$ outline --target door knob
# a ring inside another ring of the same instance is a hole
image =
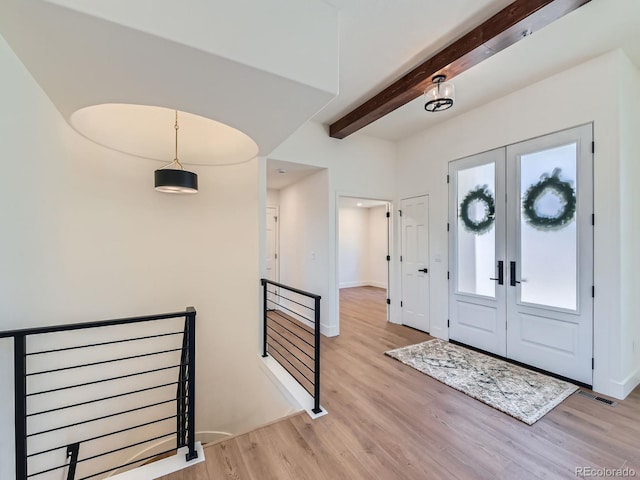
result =
[[[424,269],[420,269],[417,271],[421,272],[426,273],[424,274],[428,273],[428,269],[426,268],[422,268]]]

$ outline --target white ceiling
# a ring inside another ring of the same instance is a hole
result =
[[[158,0],[137,2],[102,0],[88,2],[81,0],[0,0],[0,33],[66,120],[75,112],[86,107],[104,104],[133,104],[166,107],[212,119],[241,131],[253,138],[263,156],[268,154],[336,95],[337,84],[337,13],[319,0],[308,0],[308,9],[293,8],[299,0],[188,0],[181,2]],[[321,72],[314,76],[322,81],[329,71],[336,80],[312,85],[301,80],[298,71]],[[118,23],[103,12],[120,12],[129,22]],[[163,34],[158,25],[147,25],[149,18],[174,27]],[[90,13],[66,7],[68,3],[87,7]],[[329,15],[321,16],[319,10],[329,11]],[[226,28],[214,28],[222,22]]]
[[[342,208],[362,208],[366,209],[379,206],[385,205],[389,202],[379,200],[365,199],[361,198],[349,197],[342,197],[342,195],[339,199],[339,206]]]
[[[268,159],[266,177],[267,188],[272,189],[279,190],[297,182],[308,176],[318,172],[321,168],[304,164]]]
[[[444,121],[611,50],[621,47],[636,64],[640,66],[640,43],[637,32],[640,25],[640,0],[594,0],[453,79],[456,87],[456,105],[446,112],[430,113],[424,111],[422,97],[413,101],[362,129],[360,133],[394,141],[400,140]],[[340,94],[312,119],[325,125],[334,122],[444,47],[509,4],[513,0],[451,0],[447,1],[421,0],[323,0],[340,10]],[[603,72],[603,84],[608,79]]]
[[[426,113],[420,97],[359,131],[368,135],[391,140],[400,140],[443,121],[613,49],[622,48],[636,65],[640,65],[640,0],[592,0],[591,2],[455,78],[456,104],[446,112]],[[340,76],[340,95],[313,118],[320,123],[331,124],[466,32],[509,4],[513,0],[481,1],[452,0],[446,1],[402,0],[395,1],[375,0],[324,0],[339,8],[341,17]]]
[[[512,0],[324,0],[340,9],[340,67],[339,96],[313,118],[320,123],[331,123],[345,114],[438,51],[512,2]]]
[[[262,30],[292,23],[296,15],[312,16],[319,5],[338,8],[340,24],[339,95],[328,103],[332,93],[290,81],[282,77],[153,35],[102,20],[43,1],[3,0],[3,10],[0,20],[0,32],[66,118],[85,106],[106,103],[136,103],[174,108],[221,121],[245,132],[254,139],[263,155],[271,151],[309,118],[324,124],[332,123],[417,65],[513,1],[506,0],[244,0],[242,4],[249,12],[252,2],[262,7],[266,1],[295,6],[295,15],[286,9],[275,9]],[[640,66],[640,44],[637,33],[640,22],[640,0],[593,0],[588,4],[455,78],[457,98],[455,108],[431,115],[424,111],[421,99],[417,99],[360,131],[365,134],[392,140],[398,140],[511,92],[612,49],[621,48]],[[246,28],[232,37],[233,31],[230,27],[227,41],[240,40],[253,51],[261,50],[265,31]],[[312,34],[300,29],[292,29],[291,42],[305,43]],[[189,32],[189,10],[182,9],[181,25]],[[224,40],[213,36],[204,39],[217,46]],[[222,4],[224,0],[211,0],[213,7]],[[316,57],[330,64],[327,55]],[[125,1],[117,3],[127,13]],[[295,67],[296,58],[290,58],[288,63]],[[602,72],[603,85],[607,80],[607,72]],[[325,50],[332,52],[333,45],[326,44]],[[206,37],[206,29],[199,29],[200,34]],[[112,5],[105,0],[100,5]]]
[[[171,109],[150,106],[117,104],[103,104],[83,108],[73,113],[70,119],[71,125],[81,134],[99,144],[127,154],[168,163],[175,159],[175,150],[176,132],[175,128],[176,112]],[[258,153],[258,146],[250,137],[238,130],[213,120],[186,112],[178,112],[178,158],[181,163],[214,166],[228,165],[246,162],[256,157]]]
[[[592,0],[591,2],[490,58],[453,79],[456,89],[456,104],[445,112],[431,113],[425,112],[422,96],[364,128],[360,132],[372,136],[393,140],[405,138],[431,126],[477,107],[578,64],[614,49],[622,48],[634,63],[640,67],[640,0]],[[603,89],[609,79],[606,72],[602,72]]]

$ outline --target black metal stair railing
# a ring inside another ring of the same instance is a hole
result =
[[[320,405],[320,296],[276,282],[261,278],[263,290],[263,357],[271,356],[313,397],[314,405],[312,411],[317,414],[322,412]]]
[[[195,308],[189,307],[184,312],[1,332],[0,339],[13,338],[14,364],[15,480],[44,479],[53,472],[67,470],[66,480],[83,480],[101,476],[187,447],[186,461],[197,458],[195,443]],[[135,454],[150,448],[151,442],[171,444],[171,448],[138,458]],[[129,454],[129,461],[113,463],[113,454]],[[137,333],[132,337],[126,328],[135,328]],[[85,361],[88,355],[100,359],[95,361]],[[70,340],[65,335],[76,335]]]

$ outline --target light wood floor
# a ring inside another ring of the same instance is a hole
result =
[[[286,480],[347,479],[351,480],[484,479],[575,479],[574,467],[631,467],[640,477],[640,389],[636,389],[628,399],[613,408],[574,394],[532,426],[528,426],[384,355],[385,350],[426,340],[430,336],[406,327],[385,323],[385,291],[372,287],[341,290],[341,336],[322,339],[322,403],[330,414],[315,421],[302,414],[206,448],[207,462],[161,480]]]

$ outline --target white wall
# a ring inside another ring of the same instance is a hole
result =
[[[271,189],[267,189],[266,204],[266,206],[273,207],[277,207],[279,206],[280,198],[280,194],[279,190]]]
[[[596,224],[594,232],[595,248],[594,354],[595,358],[594,389],[620,398],[636,384],[629,363],[621,361],[624,353],[634,341],[638,345],[638,329],[630,329],[630,309],[637,312],[637,304],[631,305],[622,288],[622,263],[628,256],[631,263],[638,261],[637,253],[623,239],[621,227],[629,217],[621,216],[621,163],[638,168],[630,160],[634,152],[637,165],[637,150],[626,157],[621,150],[621,127],[620,110],[625,89],[638,88],[627,84],[637,83],[637,79],[626,80],[630,70],[628,58],[620,51],[615,51],[575,67],[438,125],[398,143],[398,199],[421,194],[429,194],[431,203],[430,234],[431,256],[447,257],[447,185],[445,180],[449,161],[581,124],[593,122],[595,143],[595,206]],[[436,263],[432,257],[430,297],[431,334],[447,339],[448,298],[447,263]],[[611,96],[593,95],[602,88],[601,72],[608,72],[611,81],[606,84]]]
[[[339,208],[339,287],[344,288],[360,286],[375,286],[381,288],[387,288],[387,225],[386,215],[387,207],[383,205],[376,207],[366,208],[344,207]]]
[[[622,328],[619,332],[619,342],[622,347],[621,364],[621,375],[628,375],[622,378],[623,394],[629,394],[631,388],[640,382],[640,299],[637,288],[637,274],[640,270],[640,253],[638,247],[640,243],[640,190],[637,185],[640,178],[640,136],[638,132],[640,125],[640,73],[637,67],[623,57],[621,67],[619,99],[621,107],[621,125],[620,132],[621,152],[620,183],[621,251],[621,310]]]
[[[368,285],[369,232],[369,218],[368,209],[354,207],[350,208],[339,208],[339,287],[344,288]]]
[[[324,169],[285,188],[280,191],[280,220],[279,224],[280,254],[280,283],[304,290],[322,297],[321,304],[321,332],[326,335],[331,334],[327,304],[329,292],[328,272],[329,264],[328,233],[329,212],[328,207],[328,171]]]
[[[327,283],[327,293],[323,305],[327,315],[325,319],[331,335],[338,335],[339,325],[337,245],[338,240],[337,209],[337,197],[341,195],[360,198],[369,198],[381,200],[393,200],[395,192],[394,178],[396,174],[395,167],[396,148],[395,143],[358,134],[339,140],[329,137],[325,126],[312,122],[308,122],[267,157],[272,159],[306,164],[328,168],[328,221],[322,235],[318,240],[325,243],[328,253],[327,270],[321,272]],[[392,270],[397,266],[394,258],[391,266]],[[399,291],[395,290],[395,294],[392,298],[399,298]],[[299,288],[308,289],[308,286],[300,285]],[[281,215],[284,220],[285,214],[281,209]],[[397,286],[392,284],[392,293]],[[281,231],[281,239],[285,236]],[[281,203],[283,199],[281,191]]]
[[[0,92],[0,154],[4,184],[0,192],[0,330],[174,311],[193,304],[198,310],[197,430],[241,431],[292,413],[292,408],[262,371],[257,357],[258,331],[256,325],[258,310],[259,220],[265,213],[258,206],[258,161],[224,168],[198,168],[201,192],[194,196],[163,195],[153,190],[152,171],[160,165],[104,149],[79,136],[64,121],[4,41],[0,37],[0,62],[4,87]],[[12,454],[12,408],[7,387],[0,397],[0,452]],[[11,478],[11,461],[0,460],[0,478]],[[0,382],[8,387],[13,382],[9,372],[1,370]],[[12,354],[6,341],[0,345],[2,357]]]

